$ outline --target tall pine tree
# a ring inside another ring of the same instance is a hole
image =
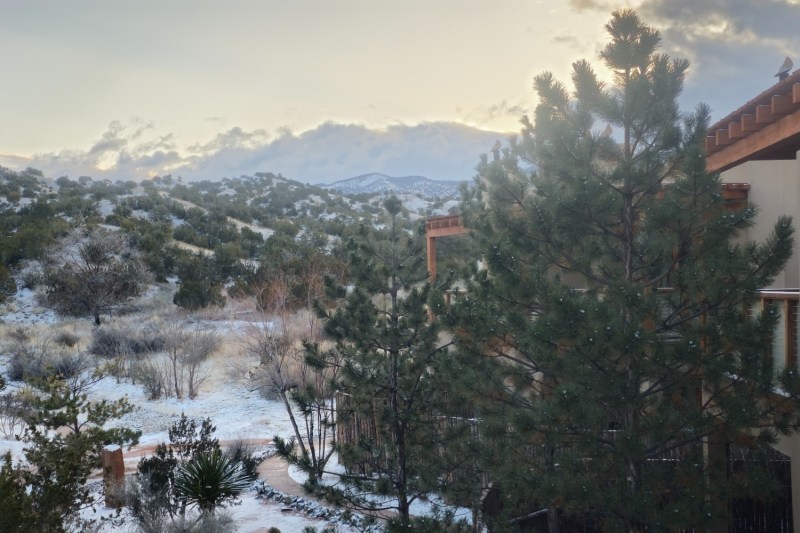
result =
[[[346,292],[340,287],[331,287],[343,301],[333,313],[325,314],[325,330],[337,343],[335,349],[327,353],[312,348],[309,360],[320,363],[341,365],[335,386],[339,394],[337,401],[338,448],[342,461],[351,468],[342,477],[346,487],[337,493],[362,509],[395,509],[401,527],[410,524],[410,505],[438,488],[440,470],[437,464],[443,427],[441,403],[443,396],[440,365],[446,364],[448,341],[441,340],[439,323],[431,319],[427,305],[433,295],[427,277],[421,232],[404,229],[399,199],[390,196],[384,203],[390,219],[382,231],[363,225],[349,245],[351,289]]]
[[[676,105],[689,63],[657,53],[660,34],[627,10],[614,13],[606,27],[611,40],[599,55],[613,76],[613,84],[605,85],[585,60],[573,64],[572,93],[549,73],[538,75],[534,85],[539,97],[534,123],[524,120],[523,132],[499,161],[482,161],[478,186],[463,206],[466,223],[480,243],[487,269],[478,274],[450,316],[463,357],[491,363],[491,370],[473,385],[496,485],[504,489],[507,526],[524,515],[548,509],[554,530],[558,513],[592,518],[609,530],[639,531],[647,527],[671,529],[724,523],[728,497],[766,490],[770,484],[750,470],[745,474],[726,474],[725,448],[734,442],[762,451],[777,435],[797,427],[800,386],[795,368],[776,373],[769,352],[776,317],[769,312],[750,316],[759,288],[768,286],[792,252],[791,220],[782,218],[764,243],[742,242],[741,232],[753,223],[754,207],[730,211],[722,204],[719,177],[706,173],[702,144],[709,119],[706,106],[684,115]]]

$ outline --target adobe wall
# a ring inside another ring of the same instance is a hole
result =
[[[796,160],[772,160],[770,161],[750,161],[722,173],[721,178],[722,183],[747,183],[751,185],[748,196],[748,203],[757,207],[758,211],[754,226],[745,232],[744,239],[757,242],[765,242],[780,215],[792,215],[795,229],[795,239],[794,252],[783,273],[776,278],[773,284],[765,289],[800,288],[800,162]]]

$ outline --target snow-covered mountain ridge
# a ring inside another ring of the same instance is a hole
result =
[[[329,189],[336,190],[345,194],[354,194],[365,193],[372,194],[377,193],[394,192],[400,194],[418,194],[427,198],[434,198],[453,197],[457,196],[459,187],[464,182],[460,181],[442,181],[432,180],[423,176],[411,176],[393,177],[378,173],[371,173],[319,186]]]

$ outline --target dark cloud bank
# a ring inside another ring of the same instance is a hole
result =
[[[693,108],[699,101],[710,104],[715,119],[722,118],[775,83],[774,75],[786,56],[793,57],[796,67],[800,65],[800,4],[789,0],[646,0],[636,9],[644,21],[660,30],[663,38],[662,50],[671,56],[690,59],[691,67],[682,99],[683,108]],[[621,2],[609,0],[568,0],[575,11],[592,11],[609,14]]]

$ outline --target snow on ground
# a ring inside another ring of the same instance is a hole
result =
[[[242,533],[267,533],[271,527],[276,527],[283,533],[301,533],[309,526],[313,527],[320,531],[329,526],[334,526],[337,533],[356,533],[356,530],[342,523],[334,523],[323,520],[311,518],[293,510],[287,510],[287,506],[261,497],[252,489],[240,497],[239,501],[236,505],[226,507],[221,511],[231,516],[235,523],[235,531]],[[118,520],[104,524],[97,533],[138,533],[127,510],[123,509]],[[94,509],[85,509],[80,515],[85,519],[98,521],[103,518],[108,519],[115,515],[117,511],[104,507],[99,487],[95,484],[95,493],[102,500]]]
[[[214,251],[209,249],[190,244],[179,240],[173,240],[172,244],[179,248],[186,250],[190,252],[207,256],[213,255]]]
[[[419,213],[423,212],[430,204],[430,202],[416,195],[410,194],[402,194],[397,197],[402,201],[403,206],[409,211],[412,220],[415,220],[419,218]]]
[[[204,382],[196,399],[164,398],[150,401],[142,387],[127,380],[118,381],[113,377],[106,377],[96,383],[90,393],[91,398],[114,400],[125,396],[138,409],[113,423],[142,431],[139,448],[147,448],[168,440],[167,430],[184,413],[188,418],[200,419],[209,417],[217,428],[214,436],[223,443],[244,439],[266,444],[275,435],[286,437],[292,436],[292,427],[282,403],[277,400],[265,398],[242,376],[242,361],[238,344],[252,324],[241,317],[248,313],[233,305],[215,316],[195,317],[195,323],[215,330],[223,339],[223,348],[207,363]],[[248,533],[265,533],[269,527],[277,527],[284,533],[300,533],[307,525],[321,530],[329,523],[287,509],[286,505],[258,496],[254,490],[242,496],[242,504],[229,509],[237,523],[237,531]],[[92,326],[88,319],[62,324],[56,315],[37,306],[33,292],[24,288],[0,310],[0,317],[9,329],[23,324],[36,336],[46,336],[48,328],[71,329],[82,336],[84,345],[88,344]],[[0,455],[10,450],[15,459],[22,459],[24,444],[0,432]],[[174,290],[174,285],[154,287],[146,296],[155,312],[164,312],[161,300],[165,291]],[[133,468],[143,452],[125,450],[127,466]],[[106,533],[132,531],[129,519],[126,526],[106,525],[102,531]],[[0,373],[5,374],[10,354],[0,349]],[[133,324],[147,320],[139,314],[115,319]],[[353,529],[342,524],[335,524],[339,533],[354,533]],[[305,477],[295,469],[290,475],[301,483]],[[429,513],[431,508],[417,505],[414,512]],[[8,390],[20,385],[12,381]]]
[[[416,499],[410,506],[410,514],[417,516],[431,516],[442,513],[447,510],[453,510],[455,520],[463,520],[472,524],[472,512],[466,508],[449,505],[443,501],[439,495],[430,495],[427,500]],[[345,470],[338,462],[338,455],[334,454],[326,467],[326,472],[321,480],[322,484],[335,487],[339,482],[338,474],[344,474]],[[302,484],[307,478],[307,474],[292,464],[288,470],[289,476],[298,483]],[[380,506],[397,506],[397,499],[374,495],[368,499]]]
[[[282,506],[275,503],[266,503],[262,500],[257,499],[252,492],[248,497],[242,499],[242,504],[232,509],[235,515],[238,531],[251,533],[264,532],[270,527],[277,527],[284,533],[302,532],[305,527],[311,526],[321,530],[327,525],[325,521],[315,520],[295,514],[282,511]],[[351,529],[338,526],[338,532],[343,533]]]
[[[113,400],[125,396],[139,408],[115,423],[142,431],[139,447],[153,445],[168,441],[167,429],[184,413],[190,418],[199,419],[210,417],[217,429],[213,435],[223,443],[243,439],[271,439],[273,435],[290,436],[291,426],[282,404],[277,401],[263,398],[258,393],[225,378],[227,371],[213,373],[201,394],[194,400],[169,398],[149,402],[140,386],[124,382],[119,383],[112,377],[103,378],[91,391],[92,398]],[[249,533],[265,533],[269,527],[277,527],[284,533],[300,533],[308,525],[322,530],[328,523],[310,518],[293,511],[287,512],[285,505],[260,498],[253,490],[241,496],[241,504],[227,509],[236,521],[237,531]],[[0,435],[0,454],[10,450],[16,459],[21,458],[24,444]],[[116,532],[133,531],[129,524],[120,526],[108,524],[101,530],[109,533]],[[345,533],[352,530],[338,524],[338,531]],[[125,454],[133,454],[126,449]],[[0,372],[4,365],[0,364]]]
[[[458,208],[460,204],[460,200],[449,200],[443,204],[440,208],[433,210],[433,215],[447,215],[451,213],[451,209]]]
[[[171,398],[149,401],[141,387],[124,381],[119,383],[112,377],[106,377],[97,384],[90,393],[93,398],[111,400],[126,396],[138,409],[115,423],[142,431],[139,447],[153,445],[168,441],[167,429],[184,413],[190,418],[199,419],[210,417],[217,429],[213,435],[223,443],[240,439],[271,439],[275,434],[287,437],[292,433],[290,423],[282,404],[275,400],[265,399],[258,393],[226,377],[228,373],[224,366],[224,361],[217,361],[216,370],[209,375],[209,379],[198,398],[193,400]],[[259,497],[253,490],[241,496],[241,504],[228,509],[236,521],[237,531],[249,533],[265,533],[269,527],[277,527],[284,533],[300,533],[308,525],[322,530],[328,523],[310,518],[293,511],[286,512],[286,506]],[[11,451],[16,460],[22,458],[23,443],[7,438],[0,433],[0,454]],[[105,525],[103,532],[132,531],[129,524],[120,526]],[[344,533],[351,532],[349,528],[338,525],[338,531]],[[0,355],[0,371],[4,370],[5,357]],[[125,454],[133,454],[126,449]]]
[[[223,350],[213,358],[208,367],[207,378],[198,397],[194,400],[170,398],[150,401],[142,388],[127,381],[118,382],[114,377],[107,377],[96,384],[90,393],[93,398],[114,400],[126,396],[138,409],[115,423],[142,431],[140,447],[168,441],[167,429],[183,414],[196,419],[210,417],[217,429],[213,436],[224,442],[242,439],[257,439],[262,442],[269,440],[275,435],[287,437],[291,434],[291,426],[283,405],[277,401],[264,398],[259,393],[235,378],[231,366],[236,349],[231,347],[248,325],[247,321],[234,320],[230,322],[215,320],[214,325],[225,338]],[[237,524],[237,531],[248,533],[265,533],[269,527],[277,527],[284,533],[299,533],[309,525],[321,530],[329,523],[311,518],[294,511],[287,511],[285,505],[258,497],[254,490],[242,495],[242,503],[229,509]],[[52,325],[60,325],[56,315],[37,306],[32,291],[23,288],[0,312],[0,318],[5,324],[30,326],[37,334]],[[15,459],[22,459],[24,443],[17,441],[12,435],[6,436],[0,430],[0,455],[10,450]],[[126,532],[132,530],[129,520],[127,525],[117,526],[109,524],[104,527],[103,532]],[[0,351],[0,373],[5,373],[10,354]],[[88,321],[80,322],[78,329],[88,333],[91,328]],[[337,524],[338,532],[352,533],[351,529]],[[8,389],[14,388],[18,384],[11,382]],[[124,450],[133,459],[133,452]]]
[[[97,205],[97,209],[100,215],[104,217],[112,214],[115,206],[110,200],[106,199],[102,199]]]
[[[242,227],[246,227],[250,230],[256,233],[260,233],[265,240],[269,238],[273,233],[274,235],[274,230],[257,225],[248,223],[227,216],[228,221],[232,223],[241,231]]]
[[[59,321],[57,315],[52,311],[39,306],[36,301],[34,293],[29,288],[25,288],[18,291],[15,298],[7,300],[0,308],[0,322],[11,324],[55,324]]]

